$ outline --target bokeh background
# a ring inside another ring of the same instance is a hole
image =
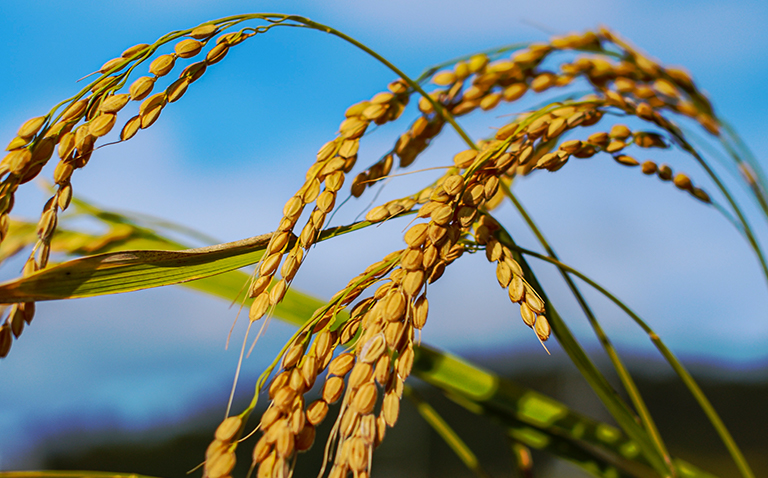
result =
[[[413,76],[443,60],[491,47],[608,25],[662,63],[685,66],[713,101],[718,114],[730,121],[763,163],[767,149],[768,4],[757,1],[599,1],[511,2],[503,1],[271,2],[170,0],[121,2],[0,2],[0,142],[8,143],[23,120],[40,115],[81,88],[76,81],[135,43],[151,42],[168,32],[237,13],[274,11],[300,14],[335,27],[364,42]],[[98,468],[179,476],[197,463],[215,423],[223,415],[238,356],[238,346],[223,348],[237,310],[220,301],[176,287],[110,297],[39,304],[36,318],[0,365],[0,470],[47,467]],[[278,222],[283,203],[300,185],[318,147],[333,137],[346,107],[379,92],[395,77],[386,68],[338,38],[305,29],[277,29],[243,43],[193,85],[182,100],[168,107],[156,124],[127,143],[101,149],[74,179],[74,193],[108,209],[142,212],[173,220],[226,242],[270,231]],[[555,174],[536,174],[520,182],[515,188],[563,259],[605,285],[640,313],[705,384],[755,466],[768,466],[758,452],[767,445],[759,432],[768,422],[760,404],[768,377],[768,289],[749,246],[722,216],[667,185],[598,157],[589,161],[573,162]],[[430,291],[432,308],[423,341],[467,357],[564,400],[581,411],[605,420],[605,414],[552,340],[548,357],[495,283],[493,270],[482,256],[460,259]],[[613,340],[643,378],[642,386],[678,454],[730,477],[734,472],[697,410],[655,355],[649,340],[616,309],[594,294],[588,294]],[[388,224],[373,231],[350,235],[315,248],[294,283],[298,289],[328,298],[352,276],[397,246],[403,224]],[[407,409],[401,423],[409,422],[375,462],[382,476],[427,476],[464,473],[458,462]],[[292,330],[276,321],[245,364],[239,388],[243,398]],[[537,271],[578,337],[602,359],[585,321],[552,269],[538,264]],[[469,115],[461,121],[476,138],[489,135],[509,114],[537,101],[529,98],[504,110]],[[365,137],[358,165],[370,165],[392,145],[405,121]],[[448,128],[419,161],[419,168],[444,164],[463,146]],[[31,183],[19,191],[14,214],[36,218],[47,196]],[[674,152],[653,152],[651,157],[686,172],[709,192],[714,190],[692,160]],[[425,172],[388,182],[379,199],[399,196],[439,173]],[[480,428],[431,394],[473,438],[497,437],[492,425]],[[498,210],[521,245],[537,248],[510,206]],[[369,206],[371,194],[343,206],[333,223],[349,223]],[[502,445],[484,445],[482,454],[503,474],[510,467]],[[744,195],[738,197],[751,217],[763,245],[768,245],[768,230]],[[572,476],[568,465],[544,464],[540,476]],[[19,275],[18,261],[0,267],[3,281]],[[233,335],[237,344],[245,331],[239,323]]]

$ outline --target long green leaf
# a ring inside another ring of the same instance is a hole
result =
[[[69,261],[8,282],[0,284],[0,303],[11,303],[78,298],[135,291],[150,288],[177,284],[209,277],[257,263],[261,258],[269,241],[270,235],[262,235],[234,242],[202,248],[179,251],[159,250],[133,250],[99,254]],[[360,222],[355,224],[328,229],[321,234],[319,241],[324,240],[368,226],[369,222]]]

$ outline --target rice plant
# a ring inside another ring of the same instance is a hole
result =
[[[0,165],[0,235],[3,259],[30,250],[21,277],[0,285],[0,302],[8,305],[0,330],[0,356],[6,356],[35,315],[35,302],[112,294],[181,283],[240,303],[250,323],[242,351],[247,352],[248,336],[260,336],[272,317],[296,324],[296,332],[261,376],[249,378],[255,386],[252,402],[243,410],[228,410],[201,461],[203,477],[230,477],[237,447],[253,448],[251,473],[259,477],[291,477],[298,456],[319,441],[326,459],[317,476],[370,477],[376,449],[398,420],[401,400],[406,395],[467,466],[479,476],[487,476],[471,448],[406,382],[411,374],[457,398],[463,406],[508,428],[522,474],[529,473],[528,447],[542,448],[596,476],[701,477],[713,475],[671,455],[634,381],[579,288],[580,281],[613,301],[641,328],[698,402],[744,477],[754,476],[733,438],[693,378],[643,319],[603,286],[562,261],[513,192],[515,185],[530,175],[557,172],[573,158],[612,157],[616,167],[628,167],[668,183],[705,207],[713,207],[743,235],[768,279],[764,251],[735,196],[710,165],[714,157],[737,176],[763,216],[768,217],[765,176],[755,158],[715,112],[708,99],[684,70],[662,66],[607,28],[553,38],[547,43],[517,44],[474,53],[427,68],[420,77],[411,78],[376,51],[332,27],[296,15],[250,14],[228,17],[164,35],[153,43],[135,45],[100,67],[85,88],[20,127]],[[300,189],[286,192],[282,217],[271,232],[234,242],[191,250],[128,216],[103,212],[73,195],[74,172],[85,167],[112,129],[119,129],[118,143],[126,142],[150,127],[204,75],[213,75],[231,48],[243,48],[283,26],[329,33],[372,56],[392,71],[393,82],[346,110],[337,131],[310,162]],[[420,343],[429,339],[429,285],[440,279],[462,255],[484,254],[529,336],[547,353],[547,341],[554,336],[620,428],[582,416],[552,399],[509,382],[466,361]],[[290,288],[314,244],[386,222],[398,221],[404,229],[402,240],[377,262],[361,266],[360,273],[326,302]],[[623,400],[572,335],[567,318],[561,317],[528,263],[533,260],[556,265],[608,355],[629,401]],[[441,164],[442,176],[405,196],[379,204],[376,191],[382,183],[416,169],[420,156],[444,129],[452,129],[466,144]],[[36,224],[10,218],[17,188],[35,178],[56,154],[51,195]],[[540,97],[539,107],[504,117],[504,124],[489,137],[472,139],[461,126],[461,116],[516,102],[525,95]],[[398,122],[408,105],[415,103],[420,113],[374,164],[357,165],[360,144],[380,125]],[[547,254],[538,253],[514,241],[515,235],[493,213],[504,202],[516,208]],[[363,220],[334,228],[326,225],[342,202],[364,197],[372,203]],[[59,224],[71,207],[112,225],[108,234],[99,236]],[[700,165],[697,171],[674,171],[670,165],[635,158],[672,148],[688,153]],[[694,174],[706,176],[716,189],[707,192],[693,181]],[[327,419],[334,424],[329,436],[316,436],[316,428]],[[261,417],[252,416],[260,399],[270,403]],[[81,256],[49,264],[52,253]],[[340,403],[338,415],[328,417],[331,405]],[[693,125],[703,130],[707,140],[689,130]],[[174,53],[157,54],[165,45],[173,45]],[[714,140],[720,151],[702,152]],[[541,407],[521,407],[522,398]],[[255,265],[252,275],[238,270]]]

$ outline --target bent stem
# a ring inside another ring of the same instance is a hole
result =
[[[717,412],[694,379],[687,370],[671,351],[665,345],[657,334],[632,310],[614,295],[606,289],[579,271],[557,260],[542,254],[516,246],[508,246],[512,249],[522,254],[536,258],[550,263],[565,271],[578,277],[617,305],[644,330],[655,346],[677,374],[689,390],[694,398],[702,409],[720,437],[738,468],[744,478],[751,478],[755,476],[738,446]]]
[[[587,302],[576,285],[564,269],[558,268],[563,278],[582,309],[602,346],[609,358],[633,404],[639,415],[641,421],[648,432],[657,449],[664,459],[674,477],[678,475],[667,448],[649,411],[631,375],[624,365],[609,338],[605,333]],[[505,195],[510,199],[548,254],[553,259],[558,260],[556,253],[520,202],[512,192],[507,184],[502,181],[500,185]]]

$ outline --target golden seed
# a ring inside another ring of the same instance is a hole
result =
[[[133,82],[129,88],[129,94],[132,100],[137,101],[141,100],[148,96],[152,90],[155,82],[155,78],[145,76],[137,79]]]
[[[616,155],[618,156],[614,156],[615,161],[623,165],[632,167],[637,166],[640,164],[636,159],[630,156],[626,155]]]
[[[357,362],[354,367],[353,367],[348,380],[348,385],[352,390],[356,389],[364,383],[369,382],[373,374],[373,370],[371,365],[367,363]]]
[[[67,159],[75,149],[75,133],[69,132],[61,136],[59,141],[58,150],[58,154],[61,159]]]
[[[661,180],[667,181],[671,180],[673,174],[671,168],[666,164],[662,164],[658,166],[657,174],[658,176]]]
[[[622,124],[615,124],[611,129],[609,133],[609,137],[615,139],[623,140],[631,136],[632,134],[628,127]]]
[[[474,161],[477,155],[477,151],[469,149],[461,152],[455,155],[453,159],[455,165],[462,169],[468,168]]]
[[[640,102],[637,106],[636,111],[637,116],[644,119],[652,120],[654,112],[652,107],[648,103],[644,102]]]
[[[599,132],[591,134],[587,139],[587,142],[596,146],[600,147],[604,147],[609,144],[610,140],[609,134],[605,132]],[[571,152],[573,151],[568,151]]]
[[[190,82],[188,78],[180,78],[167,87],[166,91],[168,102],[172,103],[176,101],[181,98],[186,91]]]
[[[404,254],[402,258],[400,263],[401,267],[407,271],[422,269],[423,265],[423,255],[420,249],[408,249]]]
[[[226,55],[228,51],[229,47],[226,43],[219,43],[207,53],[206,58],[206,62],[208,65],[217,63],[223,59]]]
[[[674,185],[678,188],[682,190],[691,190],[693,186],[691,180],[686,174],[682,173],[677,173],[673,180]]]
[[[538,75],[532,80],[530,85],[531,89],[538,93],[544,91],[550,87],[554,86],[557,80],[557,76],[549,72],[545,72]]]
[[[530,308],[526,302],[520,302],[520,313],[523,320],[525,324],[532,328],[533,328],[536,320],[536,313]]]
[[[440,86],[448,86],[456,82],[457,78],[456,79],[456,75],[453,71],[447,70],[442,71],[437,73],[432,77],[432,82]]]
[[[150,127],[158,118],[164,107],[164,104],[161,103],[154,106],[140,114],[140,127],[143,129]]]
[[[115,68],[120,64],[125,62],[127,60],[121,57],[119,58],[115,58],[110,60],[103,64],[101,68],[99,69],[99,73],[106,73]]]
[[[502,94],[503,99],[509,102],[514,101],[520,98],[527,92],[528,88],[527,83],[514,83],[510,85],[505,88]]]
[[[333,209],[335,202],[336,197],[335,193],[331,191],[325,190],[317,197],[317,208],[325,213],[329,213]]]
[[[88,99],[86,98],[71,104],[62,114],[61,119],[62,122],[74,120],[79,118],[84,112],[88,104]]]
[[[404,239],[407,245],[411,248],[417,248],[421,246],[427,238],[427,234],[428,226],[426,223],[420,223],[411,227],[405,234]]]
[[[388,381],[390,376],[390,372],[391,358],[388,354],[382,354],[377,361],[375,367],[374,376],[377,382],[382,385],[386,385]]]
[[[535,312],[539,314],[544,313],[545,309],[544,303],[533,290],[526,286],[525,301],[530,308]]]
[[[47,117],[42,116],[38,117],[32,118],[23,123],[17,132],[17,136],[21,138],[28,139],[34,136],[38,132],[45,122],[46,118]]]
[[[125,125],[121,131],[120,136],[121,141],[125,141],[130,139],[137,133],[140,128],[141,124],[141,116],[137,115],[127,121]]]
[[[149,72],[159,77],[165,75],[170,72],[173,68],[175,63],[176,57],[175,55],[168,54],[162,55],[153,60],[149,68]]]
[[[216,32],[217,26],[213,24],[208,24],[206,25],[202,25],[195,28],[191,31],[189,35],[193,38],[198,39],[205,39],[210,37]]]
[[[236,460],[234,452],[226,452],[228,453],[223,453],[212,460],[213,461],[206,462],[206,473],[209,478],[222,478],[228,476],[235,466]]]
[[[353,197],[360,197],[364,192],[367,186],[365,182],[369,179],[367,172],[360,172],[354,179],[351,186],[351,193]]]
[[[259,465],[257,473],[257,478],[272,478],[273,476],[279,469],[276,465],[277,457],[277,452],[271,452]],[[280,476],[287,476],[287,473],[285,473]]]
[[[360,389],[356,392],[352,402],[352,408],[362,415],[368,414],[372,411],[377,399],[377,388],[374,382],[368,382],[360,387]]]
[[[496,176],[490,176],[486,181],[484,185],[484,195],[486,200],[489,201],[495,196],[498,190],[499,184],[499,178]]]
[[[228,445],[218,440],[214,439],[209,445],[206,450],[206,454],[205,455],[207,460],[211,460],[216,457],[217,457],[224,452]]]
[[[187,79],[190,84],[200,78],[204,73],[206,69],[206,62],[198,62],[187,66],[182,72],[179,76]]]
[[[446,178],[442,185],[444,191],[451,196],[455,196],[460,193],[464,186],[464,178],[459,174],[453,174]]]
[[[567,127],[566,119],[562,118],[557,118],[551,122],[548,128],[546,136],[549,139],[554,138],[560,136],[564,132]]]
[[[382,315],[385,321],[392,322],[399,321],[403,316],[405,312],[407,302],[404,293],[398,290],[396,290],[389,293],[384,302]]]
[[[284,206],[283,211],[283,217],[293,217],[298,216],[301,212],[304,205],[301,198],[298,196],[293,196],[288,200]]]
[[[641,170],[643,174],[650,175],[656,173],[657,169],[657,167],[656,163],[650,160],[646,160],[648,161],[643,162],[641,166]]]
[[[410,374],[412,369],[414,358],[414,352],[412,346],[410,346],[404,350],[398,359],[397,367],[397,371],[400,378],[404,381]]]
[[[286,386],[276,391],[273,401],[274,406],[275,406],[284,412],[290,411],[292,403],[296,397],[297,392],[292,388],[290,386]]]
[[[517,303],[522,301],[525,295],[525,285],[523,280],[521,276],[514,273],[509,284],[508,294],[511,301]]]
[[[644,132],[639,132],[634,134],[634,143],[639,146],[644,148],[657,147],[662,148],[666,148],[667,146],[663,139],[660,135],[654,133]]]
[[[19,149],[12,151],[5,156],[2,161],[3,166],[7,165],[11,172],[18,175],[32,159],[32,154],[29,149],[23,148],[25,149]]]
[[[88,128],[89,133],[96,137],[100,137],[105,135],[111,130],[114,125],[116,121],[116,114],[103,113],[98,116],[90,122],[89,129]]]
[[[360,119],[357,117],[351,117],[344,120],[341,124],[339,130],[342,137],[346,139],[355,139],[360,137],[364,133],[368,126],[368,122]]]
[[[202,48],[203,44],[197,40],[191,39],[185,39],[178,43],[175,47],[175,52],[179,57],[184,58],[190,58],[198,54]]]
[[[425,275],[424,271],[417,270],[408,272],[404,278],[402,286],[403,290],[407,295],[412,297],[418,294],[424,284],[425,279]]]
[[[60,188],[58,196],[58,205],[61,210],[66,210],[71,202],[73,192],[70,184],[67,184]],[[5,234],[0,234],[0,240],[4,235]],[[1,217],[6,217],[5,215]]]
[[[396,423],[399,415],[399,406],[400,404],[399,399],[396,394],[392,393],[387,393],[384,398],[382,406],[381,413],[384,418],[384,420],[389,427],[393,427]]]
[[[315,427],[310,424],[306,424],[301,430],[296,437],[296,442],[295,446],[297,451],[301,452],[308,451],[312,446],[314,442],[316,432]]]
[[[369,211],[365,216],[366,220],[372,223],[381,222],[389,217],[389,213],[387,209],[383,204],[374,208]]]
[[[270,444],[265,435],[264,434],[259,440],[255,446],[252,456],[253,463],[260,463],[264,461],[272,450],[271,442]]]
[[[99,106],[98,110],[102,113],[108,113],[113,114],[118,112],[126,105],[130,98],[128,94],[119,94],[115,95],[112,95],[106,98]]]
[[[215,432],[215,438],[222,442],[231,442],[235,435],[240,430],[242,423],[242,418],[238,416],[231,416],[224,420],[217,428]]]
[[[71,162],[67,161],[60,161],[57,165],[54,172],[53,176],[55,184],[63,184],[68,183],[70,179],[74,169],[74,167]]]
[[[323,400],[315,400],[307,409],[306,416],[307,414],[307,421],[311,424],[317,426],[323,421],[327,414],[329,408],[328,403]]]
[[[705,203],[711,203],[711,199],[707,193],[703,190],[697,187],[692,187],[691,191],[690,189],[692,195],[699,200]]]
[[[147,44],[137,44],[125,50],[121,55],[122,58],[130,58],[148,49],[151,46]]]
[[[258,320],[263,317],[266,313],[270,305],[269,296],[268,292],[263,292],[254,299],[249,310],[249,318],[251,322]]]
[[[444,204],[434,210],[431,214],[432,221],[437,224],[443,226],[447,224],[452,220],[454,212],[452,206],[448,204]]]
[[[366,343],[365,344],[359,354],[362,362],[368,363],[372,363],[378,360],[378,359],[386,350],[386,343],[382,334],[378,334]]]
[[[344,376],[351,370],[355,363],[355,356],[350,353],[346,353],[338,356],[331,361],[328,367],[328,372],[333,375]]]
[[[290,378],[291,373],[287,371],[283,371],[274,378],[271,383],[269,387],[269,398],[273,400],[278,391],[288,385]],[[275,409],[279,412],[279,410]]]
[[[294,449],[295,439],[293,433],[287,428],[281,428],[276,440],[275,444],[275,448],[279,456],[284,457],[288,457],[293,453]]]
[[[248,294],[250,298],[254,298],[262,292],[266,290],[272,280],[272,276],[266,276],[264,277],[259,277],[253,281],[249,289]]]
[[[624,141],[618,140],[612,140],[604,149],[606,152],[611,153],[617,152],[621,150],[625,147],[626,147],[626,143]]]
[[[503,248],[499,241],[495,239],[490,239],[486,246],[486,257],[489,262],[495,262],[502,258]]]
[[[29,139],[24,138],[20,137],[17,136],[9,142],[8,146],[6,147],[6,151],[11,151],[22,147],[28,144],[29,143]]]
[[[502,97],[501,93],[491,93],[482,98],[479,105],[484,111],[490,110],[496,107],[499,103]]]
[[[511,282],[513,274],[509,266],[505,261],[499,261],[497,265],[496,272],[496,276],[499,283],[502,288],[507,288]]]
[[[539,315],[536,320],[534,329],[538,337],[542,341],[547,341],[551,333],[551,329],[550,325],[548,321],[544,315]]]
[[[430,222],[428,227],[427,234],[430,241],[434,244],[438,244],[445,236],[447,232],[446,228],[437,224]]]
[[[343,171],[336,171],[325,178],[326,190],[334,192],[340,190],[344,182],[345,176]]]

